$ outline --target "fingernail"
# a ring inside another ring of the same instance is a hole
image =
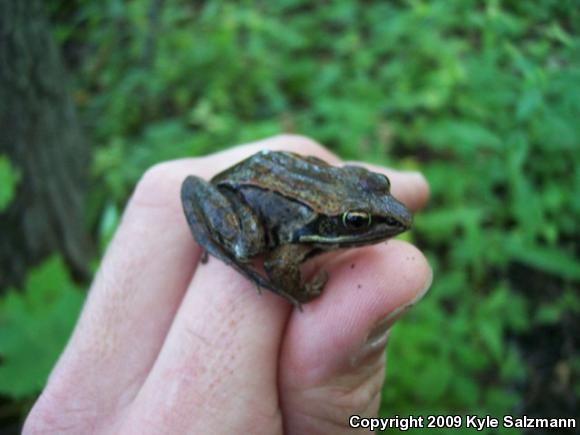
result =
[[[390,330],[394,323],[398,320],[425,295],[431,286],[433,278],[433,273],[431,268],[424,285],[410,302],[406,304],[396,308],[374,326],[367,336],[359,352],[352,360],[353,365],[358,365],[363,360],[369,358],[371,355],[383,353],[382,352],[387,342]]]
[[[433,279],[433,271],[430,266],[429,268],[428,275],[422,288],[421,289],[411,301],[408,305],[411,306],[415,304],[425,296],[425,295],[431,287]]]
[[[387,343],[388,333],[395,322],[404,315],[407,310],[411,307],[411,303],[397,308],[390,312],[385,318],[378,322],[368,335],[363,346],[372,348],[381,346]]]
[[[377,323],[369,333],[360,348],[351,359],[351,365],[355,367],[362,365],[366,361],[373,361],[382,354],[387,343],[391,327],[396,321],[399,318],[406,312],[410,305],[406,305],[397,308],[389,313],[387,316]]]

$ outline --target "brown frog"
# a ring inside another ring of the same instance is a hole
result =
[[[186,218],[196,241],[205,251],[232,266],[256,284],[284,297],[298,307],[320,295],[328,277],[325,271],[319,272],[310,282],[303,282],[300,270],[301,263],[315,255],[325,251],[373,244],[394,236],[410,228],[413,217],[408,209],[390,194],[390,181],[385,175],[373,172],[361,167],[348,165],[341,167],[332,166],[319,158],[292,153],[265,150],[257,153],[218,174],[208,182],[195,176],[188,176],[182,184],[181,198]],[[256,269],[256,258],[262,258],[266,277]]]

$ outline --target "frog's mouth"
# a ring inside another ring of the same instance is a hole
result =
[[[355,247],[367,245],[380,242],[384,240],[396,236],[405,230],[395,231],[387,233],[383,232],[377,234],[361,236],[347,235],[338,235],[333,237],[316,235],[307,235],[300,237],[300,243],[311,243],[321,245],[331,245],[335,246],[338,245],[342,247]]]

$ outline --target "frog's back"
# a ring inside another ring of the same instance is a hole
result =
[[[216,175],[211,181],[217,184],[244,185],[267,185],[271,183],[275,185],[281,180],[285,180],[291,184],[294,179],[306,179],[313,176],[317,182],[332,182],[331,175],[332,169],[337,169],[320,159],[309,156],[301,156],[297,154],[288,152],[263,150],[251,156],[235,165]]]
[[[370,172],[362,168],[354,167],[347,167],[341,168],[333,166],[315,157],[305,157],[289,152],[263,151],[258,153],[217,175],[212,179],[212,183],[223,186],[228,186],[235,189],[246,186],[251,186],[275,192],[288,198],[306,205],[317,211],[322,210],[327,214],[333,214],[337,215],[348,209],[353,207],[352,201],[357,198],[364,201],[366,195],[364,183],[360,183]]]

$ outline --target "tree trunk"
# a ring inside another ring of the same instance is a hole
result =
[[[0,262],[2,266],[0,277],[0,288],[10,285],[20,285],[28,267],[52,252],[60,252],[77,275],[86,276],[89,253],[89,241],[83,216],[83,195],[88,174],[89,148],[81,133],[75,110],[66,87],[66,76],[60,54],[51,34],[43,0],[0,0],[0,153],[6,154],[20,173],[20,179],[14,201],[0,216]]]

